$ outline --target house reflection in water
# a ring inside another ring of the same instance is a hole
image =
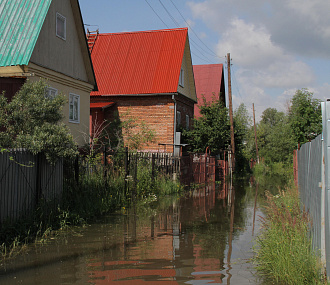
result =
[[[112,246],[105,245],[105,250],[96,256],[91,256],[88,263],[89,276],[91,284],[107,284],[111,283],[122,284],[184,284],[194,284],[200,280],[200,282],[222,283],[225,276],[224,266],[225,252],[227,244],[230,217],[226,218],[224,223],[214,224],[219,218],[219,210],[228,215],[227,201],[228,191],[225,186],[219,191],[214,184],[200,189],[191,190],[189,197],[174,200],[168,205],[164,206],[163,210],[158,213],[156,209],[132,207],[127,213],[126,220],[121,229],[123,236],[123,242]]]

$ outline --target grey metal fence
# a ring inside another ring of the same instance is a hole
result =
[[[320,251],[322,262],[329,271],[330,267],[330,188],[330,114],[330,102],[321,102],[322,112],[323,133],[316,138],[314,140],[303,145],[297,154],[298,158],[298,187],[300,194],[301,200],[305,208],[309,213],[312,219],[312,231],[313,245],[315,249]]]
[[[58,160],[54,165],[49,164],[43,154],[34,155],[23,149],[10,150],[0,153],[0,224],[6,220],[14,221],[23,216],[31,214],[35,209],[41,199],[48,201],[53,201],[55,206],[55,201],[60,198],[63,188],[63,164],[62,160]]]
[[[312,229],[313,245],[315,249],[321,249],[321,215],[322,193],[321,180],[322,182],[322,137],[320,134],[316,139],[303,145],[298,152],[298,184],[301,200],[305,208],[309,213],[312,220]]]
[[[330,207],[330,162],[330,102],[324,102],[321,104],[322,108],[323,136],[324,140],[323,145],[323,150],[324,170],[322,173],[323,180],[322,178],[323,185],[322,200],[324,201],[321,206],[322,206],[322,212],[323,216],[321,222],[324,226],[324,237],[323,235],[324,240],[323,245],[325,249],[326,266],[328,273],[330,270]]]

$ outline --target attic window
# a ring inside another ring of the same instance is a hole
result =
[[[47,87],[49,88],[46,88],[45,93],[45,97],[50,99],[54,99],[58,93],[57,89],[51,87]]]
[[[61,39],[66,40],[66,18],[60,14],[58,13],[56,13],[56,36],[60,37]]]
[[[183,87],[184,87],[184,70],[185,69],[181,68],[179,80],[179,85]]]

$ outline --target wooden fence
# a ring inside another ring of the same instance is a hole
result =
[[[169,175],[178,180],[184,185],[199,184],[205,184],[211,182],[215,182],[219,178],[223,180],[227,172],[228,164],[223,161],[218,161],[212,156],[208,154],[191,154],[179,157],[175,157],[170,153],[130,153],[127,151],[124,153],[110,154],[104,153],[102,163],[96,166],[89,166],[87,162],[80,157],[72,161],[67,161],[59,160],[53,165],[49,164],[43,154],[34,155],[23,149],[7,150],[0,153],[0,226],[5,221],[14,221],[23,216],[30,215],[38,206],[40,201],[51,202],[50,209],[57,206],[62,194],[64,183],[68,185],[72,184],[79,185],[79,176],[88,174],[94,171],[104,171],[104,177],[107,177],[107,173],[114,171],[114,160],[125,166],[125,180],[136,181],[138,168],[138,162],[145,161],[151,167],[152,173],[159,172]]]
[[[222,160],[216,160],[215,157],[208,154],[189,154],[178,157],[173,156],[172,153],[148,153],[140,152],[138,153],[127,153],[126,158],[126,172],[134,181],[137,171],[137,163],[142,160],[149,161],[152,167],[152,171],[156,170],[169,175],[173,175],[173,178],[177,178],[183,185],[189,185],[193,183],[198,184],[203,184],[225,179],[228,172],[228,163]]]
[[[54,165],[49,164],[43,154],[34,155],[23,149],[10,150],[0,153],[0,224],[7,220],[12,221],[17,220],[19,217],[31,214],[35,210],[41,199],[48,201],[54,201],[60,198],[63,187],[63,164],[62,160],[58,160]]]

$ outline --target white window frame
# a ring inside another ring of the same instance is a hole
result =
[[[181,68],[179,80],[179,85],[182,87],[184,87],[184,70],[185,69]]]
[[[56,36],[64,40],[66,40],[66,18],[64,16],[57,12],[56,15]],[[65,34],[63,35],[59,34],[58,29],[58,21],[63,21],[64,29],[63,33]]]
[[[47,87],[45,91],[45,97],[50,99],[54,99],[58,94],[58,90],[54,88],[50,87]]]
[[[69,122],[74,123],[80,123],[80,95],[74,94],[75,93],[70,93],[69,96]],[[76,115],[75,117],[75,113],[76,111]]]

